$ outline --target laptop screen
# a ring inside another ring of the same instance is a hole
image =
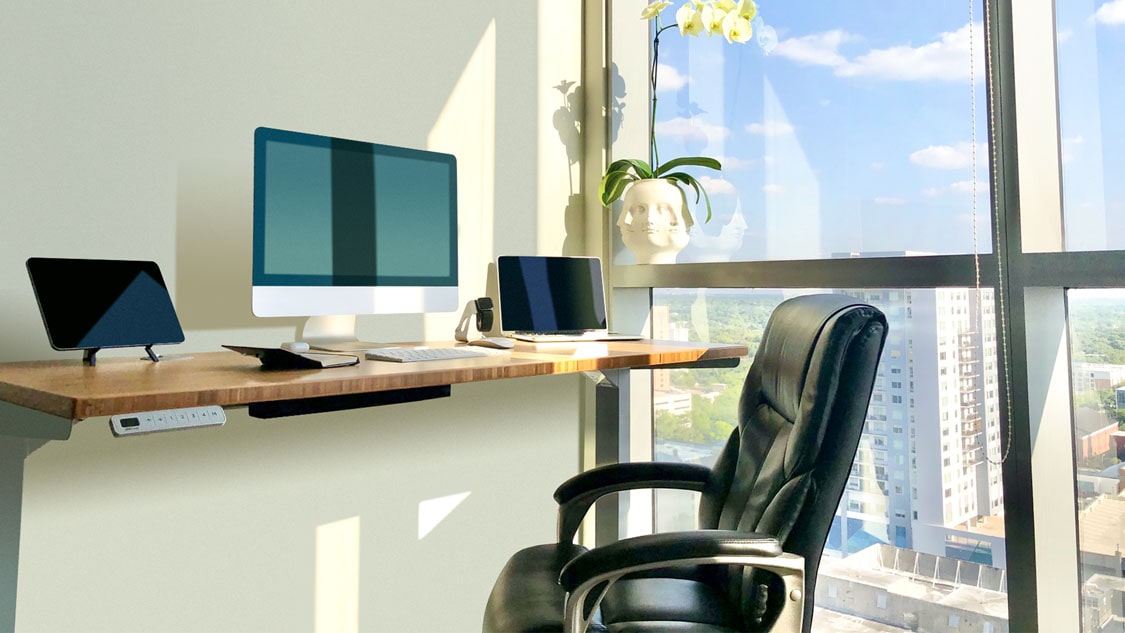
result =
[[[497,260],[501,329],[506,332],[532,332],[541,333],[604,330],[608,327],[600,260],[593,257],[531,256],[500,256]]]

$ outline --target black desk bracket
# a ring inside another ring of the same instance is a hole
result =
[[[451,395],[451,385],[409,388],[387,391],[337,395],[254,403],[248,404],[248,412],[251,417],[265,419],[345,410],[411,402],[447,397]]]

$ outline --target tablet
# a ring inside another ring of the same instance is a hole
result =
[[[157,264],[151,261],[44,258],[32,258],[25,262],[51,347],[57,350],[88,350],[86,357],[91,365],[95,351],[104,348],[157,345],[183,342],[184,335],[166,286]]]

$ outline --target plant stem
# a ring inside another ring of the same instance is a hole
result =
[[[650,78],[651,102],[649,128],[650,139],[649,164],[655,174],[659,161],[655,133],[657,98],[657,84],[659,49],[659,37],[665,30],[677,27],[677,24],[661,27],[658,15],[655,19],[655,33],[653,38],[652,63]]]

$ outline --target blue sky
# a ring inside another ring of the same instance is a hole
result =
[[[976,152],[978,249],[989,252],[988,143],[982,6],[977,2],[971,32],[968,3],[925,0],[907,2],[822,0],[818,2],[759,2],[760,15],[777,33],[778,44],[768,53],[755,43],[731,44],[719,37],[686,38],[671,30],[661,36],[658,137],[662,161],[684,154],[720,157],[725,169],[707,184],[717,216],[703,231],[716,235],[739,203],[749,229],[736,259],[784,258],[800,244],[780,249],[770,245],[795,230],[805,230],[817,248],[799,256],[825,256],[836,251],[918,251],[942,253],[972,253],[973,148]],[[1106,139],[1122,139],[1121,107],[1125,45],[1125,0],[1060,2],[1059,28],[1066,204],[1084,209],[1068,220],[1068,235],[1083,248],[1106,248],[1106,217],[1121,214],[1121,153]],[[675,4],[661,15],[666,24],[674,20]],[[970,74],[970,44],[974,52]]]

